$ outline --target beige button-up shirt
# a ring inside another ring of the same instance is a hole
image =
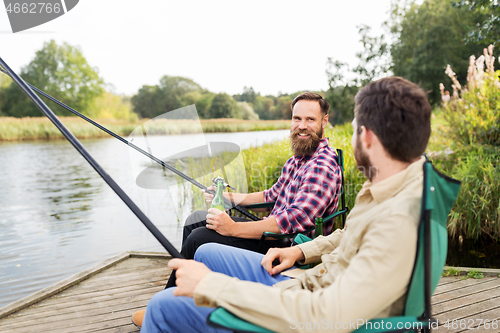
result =
[[[338,332],[349,332],[361,327],[368,319],[398,315],[402,312],[416,253],[417,233],[423,185],[423,164],[426,159],[422,158],[402,171],[374,185],[367,181],[357,196],[355,204],[347,219],[345,228],[325,237],[320,236],[313,241],[300,245],[305,257],[304,263],[318,262],[322,263],[309,270],[291,270],[281,273],[295,278],[277,284],[272,287],[227,276],[219,273],[211,272],[202,279],[194,291],[194,300],[197,305],[214,307],[221,306],[240,317],[276,332],[306,332],[332,330]]]

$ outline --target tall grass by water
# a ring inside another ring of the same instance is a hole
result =
[[[127,136],[138,127],[147,122],[147,128],[148,134],[153,135],[186,134],[199,132],[201,122],[201,127],[205,133],[216,132],[233,132],[256,131],[288,129],[290,126],[290,120],[261,121],[255,121],[232,119],[215,119],[195,121],[196,120],[169,120],[163,119],[152,121],[145,119],[136,122],[132,122],[124,120],[104,119],[98,119],[97,122],[112,131],[122,136]],[[21,118],[5,117],[0,117],[0,141],[39,140],[52,140],[63,139],[62,135],[52,123],[46,117],[30,117]],[[73,117],[60,117],[61,120],[76,137],[82,139],[106,137],[109,135],[94,126],[79,118]]]
[[[451,237],[456,238],[474,239],[485,238],[492,240],[500,240],[500,148],[491,146],[477,145],[457,146],[452,137],[447,134],[447,123],[442,110],[436,109],[432,117],[432,133],[427,151],[428,157],[439,170],[450,176],[462,181],[461,189],[456,202],[449,216],[448,228]],[[211,172],[214,163],[209,161],[191,160],[188,164],[189,172],[205,174],[204,183],[209,185],[213,176],[222,176],[230,183],[236,184],[247,183],[247,188],[237,187],[237,192],[249,193],[268,189],[276,182],[281,173],[282,167],[288,158],[293,155],[289,147],[289,140],[282,141],[242,151],[243,160],[225,168],[225,176],[219,171]],[[326,128],[326,136],[330,138],[330,146],[335,149],[340,147],[344,152],[345,180],[345,192],[348,207],[352,208],[357,194],[366,180],[362,173],[357,169],[351,144],[352,128],[349,124]],[[199,209],[206,209],[203,197],[197,188],[193,188],[193,195],[195,206]],[[219,155],[220,160],[230,159],[229,155]]]

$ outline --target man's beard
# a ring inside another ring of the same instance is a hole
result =
[[[319,128],[321,129],[316,132],[305,129],[306,130],[302,130],[298,129],[291,131],[290,136],[290,142],[291,148],[294,153],[294,155],[299,156],[304,156],[313,154],[316,150],[320,142],[323,135],[323,128]],[[306,139],[299,138],[299,134],[307,134],[311,135]]]
[[[354,155],[356,163],[358,170],[362,172],[366,178],[367,177],[371,182],[373,176],[372,172],[376,172],[376,171],[372,166],[371,162],[368,155],[367,154],[363,149],[358,135],[356,138],[356,146],[354,151]]]

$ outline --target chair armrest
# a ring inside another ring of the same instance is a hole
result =
[[[241,206],[242,207],[248,209],[257,209],[266,208],[270,208],[274,207],[275,203],[274,201],[272,202],[267,202],[252,204]]]
[[[280,234],[269,232],[263,232],[262,237],[271,237],[277,239],[285,239],[292,238],[303,233],[308,233],[315,229],[313,227],[309,229],[304,231],[305,232],[299,232],[288,234]]]
[[[341,215],[347,214],[349,213],[349,209],[347,208],[342,210],[341,210],[334,213],[324,218],[323,217],[323,222],[326,222]]]
[[[272,333],[272,331],[266,329],[246,321],[234,315],[223,308],[219,307],[210,314],[207,318],[207,324],[212,327],[223,328],[238,332],[241,331],[245,332],[268,333]]]

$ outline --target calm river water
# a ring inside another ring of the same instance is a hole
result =
[[[125,251],[165,251],[157,241],[125,205],[66,140],[42,142],[0,143],[0,307],[10,303]],[[173,189],[145,189],[136,185],[137,170],[148,166],[141,155],[115,139],[82,140],[83,144],[98,162],[125,191],[170,241],[179,249],[183,222],[192,209],[189,199],[182,202]],[[232,142],[243,149],[288,137],[289,130],[278,131],[208,134],[204,136],[207,142]],[[162,147],[177,153],[188,146],[190,135],[148,137],[152,147]],[[157,157],[164,159],[165,155],[158,155],[153,152]]]

